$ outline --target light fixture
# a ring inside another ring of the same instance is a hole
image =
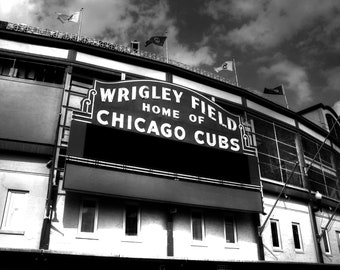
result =
[[[318,201],[320,201],[322,198],[322,194],[318,191],[316,191],[315,195],[315,199]]]
[[[316,212],[321,211],[322,213],[322,203],[321,203],[323,195],[322,197],[322,194],[318,191],[316,191],[315,194],[315,200],[313,204],[313,211]]]

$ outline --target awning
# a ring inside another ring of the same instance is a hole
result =
[[[260,189],[240,186],[229,186],[192,181],[172,179],[165,177],[132,172],[128,171],[104,168],[68,161],[66,167],[64,182],[64,189],[71,191],[92,193],[142,200],[154,201],[158,202],[221,209],[252,212],[262,212],[262,201]]]

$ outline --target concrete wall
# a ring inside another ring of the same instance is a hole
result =
[[[140,234],[136,237],[124,236],[124,211],[125,205],[132,202],[127,200],[104,197],[89,197],[98,199],[99,209],[97,232],[91,237],[83,237],[78,232],[78,224],[81,199],[87,196],[68,192],[65,197],[61,192],[58,198],[57,211],[58,222],[52,222],[53,227],[51,233],[50,249],[55,251],[110,256],[144,257],[153,258],[167,258],[167,215],[169,208],[161,204],[138,202],[141,210],[140,215]],[[174,258],[196,259],[203,260],[258,260],[257,246],[252,218],[250,214],[235,213],[238,236],[238,243],[228,246],[224,239],[224,211],[204,210],[205,238],[200,244],[193,243],[191,233],[191,222],[190,218],[192,209],[185,207],[177,207],[177,212],[173,214]]]
[[[269,220],[263,232],[263,242],[265,246],[264,252],[265,252],[265,261],[288,261],[311,262],[317,262],[316,252],[313,237],[312,226],[307,205],[294,200],[290,198],[285,198],[283,195],[275,208],[270,218],[278,221],[279,225],[281,240],[281,250],[272,246],[272,237],[270,223]],[[295,250],[292,228],[292,222],[300,224],[302,243],[302,251]],[[264,210],[268,215],[277,197],[268,195],[264,195]],[[262,225],[266,217],[266,216],[260,215]]]
[[[176,257],[203,260],[246,260],[258,260],[257,246],[254,226],[252,222],[250,214],[240,213],[235,213],[234,215],[237,233],[237,242],[234,244],[229,244],[225,242],[224,227],[224,216],[225,212],[219,211],[204,210],[202,213],[204,217],[205,237],[201,244],[191,239],[191,223],[190,219],[191,213],[191,209],[185,209],[176,214],[174,221],[174,252]]]
[[[327,263],[340,263],[340,239],[337,238],[340,236],[340,216],[338,213],[335,215],[330,223],[328,223],[331,218],[334,210],[333,208],[331,209],[322,209],[322,212],[320,211],[316,213],[316,222],[318,229],[318,234],[321,235],[321,228],[325,228],[327,224],[328,224],[328,233],[327,231],[329,242],[330,248],[330,252],[328,253],[325,252],[325,247],[322,239],[320,243],[323,254],[324,262]]]
[[[31,157],[27,157],[11,154],[0,153],[0,219],[3,221],[5,207],[8,190],[12,190],[27,191],[27,199],[26,212],[24,218],[24,223],[20,231],[15,231],[0,229],[0,247],[7,248],[21,248],[30,249],[39,248],[39,246],[42,224],[44,217],[48,183],[48,175],[49,171],[45,165],[48,160],[43,158]]]

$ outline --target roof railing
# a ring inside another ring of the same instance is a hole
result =
[[[105,49],[149,59],[179,67],[190,71],[213,79],[219,81],[236,86],[236,83],[226,78],[215,73],[210,72],[197,67],[188,65],[171,59],[166,59],[166,57],[150,52],[141,50],[136,51],[136,50],[130,47],[115,43],[82,36],[78,38],[77,34],[71,34],[66,32],[58,31],[37,27],[30,26],[25,24],[21,24],[13,23],[8,22],[6,26],[6,30],[22,32],[59,39],[68,40],[78,43],[82,43],[88,45],[96,47],[100,47]]]

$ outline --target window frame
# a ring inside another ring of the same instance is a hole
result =
[[[270,182],[274,182],[285,183],[292,172],[297,161],[301,164],[301,159],[299,153],[299,142],[298,133],[295,131],[268,119],[261,118],[261,117],[254,114],[248,114],[248,118],[252,120],[254,124],[254,129],[252,133],[255,137],[258,155],[258,163],[260,178]],[[303,187],[304,184],[300,166],[298,166],[295,170],[290,180],[289,184],[298,187]],[[289,141],[283,139],[282,132],[286,132],[293,136],[294,145],[289,143]],[[296,157],[296,161],[287,159],[288,155]],[[262,161],[267,159],[267,162]],[[263,146],[261,149],[261,142]],[[269,129],[270,126],[270,133]]]
[[[83,198],[81,202],[79,213],[78,226],[78,233],[77,237],[80,238],[97,238],[96,235],[97,235],[98,227],[98,222],[99,210],[98,201],[97,199],[89,198]],[[93,232],[82,232],[81,230],[83,218],[83,215],[84,203],[86,201],[94,202],[95,204],[94,223],[94,225]]]
[[[323,249],[325,250],[323,250],[326,255],[330,255],[332,254],[331,251],[331,247],[329,239],[328,229],[327,231],[325,228],[321,228],[321,232],[323,235],[321,239],[321,240],[323,243]],[[327,250],[328,248],[328,252]]]
[[[338,248],[339,254],[340,252],[340,231],[338,230],[335,231],[337,242]]]
[[[303,252],[303,244],[301,230],[300,223],[294,222],[292,222],[292,229],[293,239],[294,247],[296,252]],[[297,248],[296,245],[297,243],[295,242],[294,231],[294,226],[296,227],[298,239],[300,247],[301,248]]]
[[[134,241],[138,240],[140,238],[141,230],[141,207],[138,205],[132,204],[128,204],[124,206],[123,224],[123,236],[125,239],[123,240],[132,241],[130,240]],[[126,233],[127,225],[127,208],[130,207],[135,207],[137,210],[137,214],[136,219],[137,217],[136,227],[137,225],[136,231],[137,229],[136,235],[130,235]]]
[[[321,145],[321,143],[314,140],[306,136],[302,136],[301,139],[302,147],[302,151],[304,159],[306,166],[310,167],[308,174],[307,180],[312,191],[319,191],[323,195],[332,198],[338,199],[339,189],[336,188],[337,177],[338,175],[336,165],[336,155],[334,151],[325,145],[321,150],[323,151],[318,151]],[[329,157],[329,161],[324,158],[325,156]],[[312,160],[314,162],[311,164]]]
[[[192,211],[191,214],[191,219],[190,217],[191,223],[191,237],[193,245],[201,245],[205,243],[206,236],[205,233],[205,222],[204,215],[202,211]],[[199,239],[195,239],[194,236],[194,215],[200,215],[200,224],[201,236],[201,240]]]
[[[281,232],[279,224],[279,220],[275,219],[270,219],[271,231],[271,236],[272,240],[271,242],[273,249],[273,250],[282,251],[283,247],[282,246],[282,241]],[[278,246],[274,246],[274,242],[273,233],[272,224],[275,224],[276,227],[277,237]]]
[[[26,197],[20,199],[25,201],[20,203],[20,219],[24,221],[26,217],[26,213],[28,197],[29,191],[25,190],[9,189],[7,191],[6,199],[4,207],[3,216],[2,214],[1,224],[0,228],[1,232],[8,232],[12,234],[22,234],[22,236],[25,232],[25,226],[26,222],[20,222],[20,225],[16,226],[11,225],[7,225],[7,223],[11,220],[8,216],[11,209],[14,205],[13,200],[13,195],[11,194],[20,194]]]
[[[233,215],[225,215],[224,218],[224,239],[226,247],[231,246],[236,246],[238,245],[237,228],[236,222],[235,220],[235,216]],[[233,233],[234,242],[228,242],[227,239],[227,219],[230,219],[231,221]]]

